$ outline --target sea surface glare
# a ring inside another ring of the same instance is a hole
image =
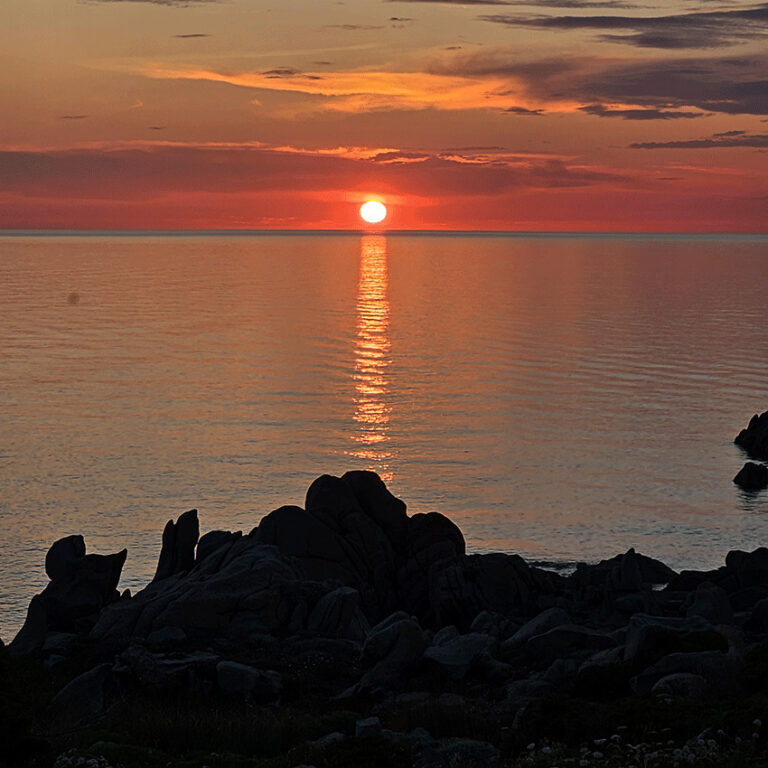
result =
[[[122,587],[140,588],[154,574],[164,522],[198,506],[202,529],[251,530],[273,507],[302,501],[315,476],[358,468],[375,469],[413,512],[441,511],[458,523],[473,551],[503,550],[546,562],[594,561],[634,547],[677,568],[718,566],[729,549],[768,545],[768,492],[748,497],[731,482],[746,458],[731,441],[753,413],[768,409],[768,241],[765,237],[635,236],[451,236],[361,235],[96,236],[0,236],[0,607],[0,634],[7,643],[20,625],[30,597],[47,583],[43,567],[46,549],[57,537],[82,532],[90,552],[129,551]]]

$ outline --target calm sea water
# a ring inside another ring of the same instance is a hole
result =
[[[768,545],[768,495],[745,496],[731,482],[744,459],[731,440],[754,412],[768,409],[768,239],[759,237],[266,236],[112,237],[0,237],[0,600],[4,640],[18,628],[30,596],[46,583],[42,560],[55,538],[82,532],[91,552],[129,551],[122,586],[141,587],[154,572],[163,524],[192,506],[200,508],[202,529],[249,529],[277,505],[302,502],[306,488],[316,475],[366,467],[379,471],[412,512],[441,511],[457,521],[474,551],[502,550],[550,561],[596,560],[633,546],[678,568],[717,566],[730,548]]]

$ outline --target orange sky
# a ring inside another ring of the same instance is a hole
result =
[[[631,0],[358,0],[354,3],[286,0],[272,7],[259,0],[3,0],[0,21],[5,37],[0,60],[0,228],[354,228],[361,225],[356,210],[368,195],[387,202],[393,229],[621,230],[768,232],[768,5],[729,0],[636,4]]]

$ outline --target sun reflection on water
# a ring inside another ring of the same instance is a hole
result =
[[[362,238],[357,299],[357,332],[353,379],[355,387],[354,417],[356,428],[351,437],[356,446],[348,454],[366,462],[366,467],[379,473],[386,482],[391,481],[393,474],[388,464],[393,454],[387,448],[391,407],[388,402],[388,383],[387,371],[390,364],[390,343],[388,335],[390,308],[387,292],[388,286],[388,270],[386,237],[371,235]]]

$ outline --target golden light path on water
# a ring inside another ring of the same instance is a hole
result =
[[[369,235],[361,239],[356,311],[357,323],[353,378],[355,390],[354,399],[354,420],[357,428],[351,437],[356,446],[348,454],[366,462],[367,468],[376,471],[387,483],[393,478],[389,463],[392,454],[387,448],[391,406],[388,401],[388,385],[387,370],[390,364],[389,317],[387,242],[385,236]]]

